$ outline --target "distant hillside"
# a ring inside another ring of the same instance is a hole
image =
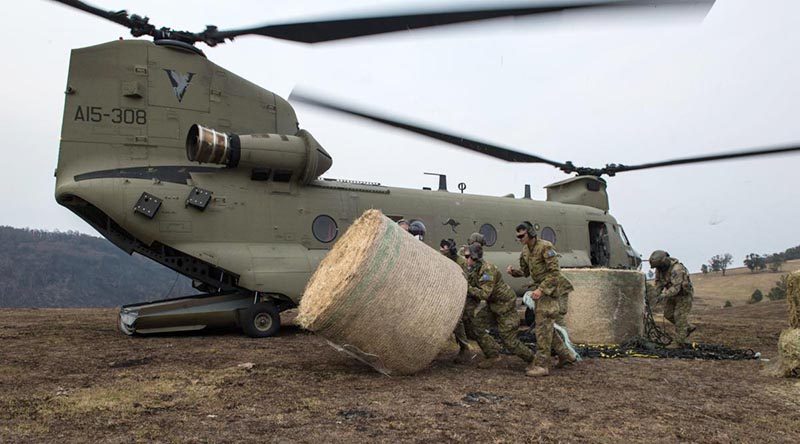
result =
[[[720,273],[692,274],[691,278],[695,289],[696,305],[706,305],[710,307],[719,307],[729,300],[734,305],[744,305],[755,290],[759,288],[765,296],[769,291],[784,274],[800,269],[800,259],[785,262],[782,267],[782,271],[774,273],[767,270],[758,272],[752,272],[746,267],[727,269],[725,277]]]
[[[110,307],[136,302],[195,293],[188,278],[181,276],[176,280],[177,273],[138,255],[130,256],[117,248],[107,240],[74,232],[50,232],[0,226],[0,307]]]

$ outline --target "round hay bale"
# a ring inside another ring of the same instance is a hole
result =
[[[377,210],[368,210],[352,225],[323,260],[307,285],[299,309],[297,320],[301,326],[324,337],[338,349],[344,351],[385,374],[412,374],[426,367],[447,342],[463,310],[467,289],[467,283],[458,265],[412,236]]]
[[[787,301],[790,327],[796,329],[800,329],[800,271],[795,271],[787,276]]]
[[[778,346],[779,356],[779,367],[781,376],[788,377],[800,377],[800,328],[792,328],[783,330],[779,338]]]
[[[568,278],[575,288],[570,294],[567,314],[565,320],[567,329],[573,342],[589,344],[619,344],[643,334],[643,320],[645,289],[645,275],[639,271],[603,269],[562,269],[562,273]]]

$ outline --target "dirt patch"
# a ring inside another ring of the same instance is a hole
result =
[[[636,441],[661,442],[800,441],[800,380],[765,377],[759,371],[763,363],[755,361],[697,361],[654,359],[591,359],[540,380],[523,377],[524,363],[508,355],[491,371],[451,363],[457,348],[442,353],[429,368],[412,377],[385,377],[335,351],[320,338],[287,324],[276,338],[251,340],[234,331],[132,338],[116,333],[114,310],[4,310],[0,310],[3,340],[0,350],[0,442],[151,442],[233,442],[249,440],[276,442],[408,442],[475,441],[479,442]],[[786,327],[785,305],[772,304],[700,311],[691,320],[700,326],[693,339],[755,349],[774,357],[779,332]]]

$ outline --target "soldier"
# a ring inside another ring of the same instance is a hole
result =
[[[664,317],[675,326],[676,332],[674,346],[681,346],[686,343],[686,339],[696,328],[688,323],[688,315],[691,310],[693,297],[693,286],[690,279],[690,275],[686,267],[676,259],[669,256],[667,252],[660,250],[655,250],[649,258],[649,265],[656,270],[655,286],[656,304],[665,300]]]
[[[517,335],[519,324],[519,318],[516,311],[516,294],[503,280],[500,272],[496,266],[483,260],[483,247],[477,242],[469,245],[468,249],[465,254],[469,271],[468,286],[468,297],[475,301],[486,301],[488,309],[486,317],[480,316],[475,318],[474,332],[486,359],[479,364],[479,368],[490,368],[501,359],[496,342],[486,332],[492,322],[496,324],[502,341],[505,348],[525,361],[529,364],[533,362],[534,356],[531,350],[518,340]]]
[[[410,227],[410,225],[408,221],[404,219],[401,219],[397,221],[397,224],[404,230],[408,232]]]
[[[467,303],[464,308],[454,331],[455,338],[459,348],[459,353],[455,360],[457,363],[465,363],[470,361],[475,355],[471,350],[469,346],[467,333],[466,332],[464,319],[467,313],[466,309]],[[467,264],[465,259],[461,256],[457,254],[456,242],[452,239],[442,239],[440,242],[440,253],[457,263],[466,277]]]
[[[532,298],[535,302],[535,331],[537,343],[537,352],[532,366],[525,372],[529,376],[547,376],[552,362],[551,349],[558,358],[558,367],[575,362],[577,358],[565,345],[563,339],[554,329],[554,323],[564,326],[563,317],[566,313],[569,292],[573,290],[572,284],[561,274],[556,251],[550,242],[538,238],[533,226],[528,222],[524,222],[516,227],[517,238],[524,245],[520,257],[520,270],[509,266],[507,270],[508,274],[514,277],[530,276],[532,280]]]
[[[473,233],[469,236],[467,245],[470,245],[474,243],[478,243],[483,247],[487,246],[486,245],[485,240],[483,235],[477,232]]]

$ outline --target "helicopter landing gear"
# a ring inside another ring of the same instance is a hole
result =
[[[260,302],[252,305],[240,311],[239,316],[240,324],[244,333],[253,338],[262,338],[274,335],[280,329],[280,316],[278,308],[273,304],[269,302]]]

